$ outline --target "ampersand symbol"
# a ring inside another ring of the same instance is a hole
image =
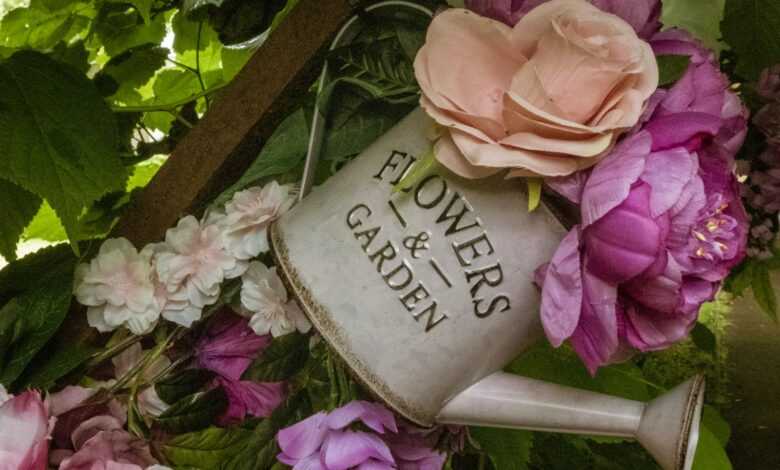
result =
[[[407,237],[403,240],[403,246],[409,250],[411,255],[413,259],[418,259],[420,256],[416,253],[419,251],[424,251],[429,249],[428,240],[429,242],[430,237],[427,232],[423,231],[416,235],[411,236]]]

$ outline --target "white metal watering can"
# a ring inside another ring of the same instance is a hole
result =
[[[703,377],[694,378],[651,402],[643,403],[557,385],[502,372],[502,368],[542,337],[539,310],[540,293],[533,283],[534,268],[549,260],[566,230],[544,204],[529,214],[523,184],[498,177],[470,182],[440,168],[403,193],[391,192],[416,159],[431,149],[428,134],[433,122],[418,108],[272,226],[269,236],[279,273],[318,331],[371,392],[404,417],[423,426],[448,423],[637,438],[665,470],[690,470],[697,445],[704,386]],[[303,193],[309,189],[321,138],[322,118],[316,110]],[[351,21],[336,38],[336,45],[349,34]],[[398,7],[399,1],[379,3],[370,8]]]

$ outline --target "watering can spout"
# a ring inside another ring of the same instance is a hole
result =
[[[514,428],[531,430],[622,437],[637,439],[665,470],[690,470],[698,441],[698,430],[704,393],[704,379],[699,375],[648,403],[640,402],[562,386],[498,371],[478,382],[448,401],[435,420],[441,423]]]

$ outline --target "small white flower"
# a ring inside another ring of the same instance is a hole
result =
[[[165,290],[167,301],[162,314],[168,320],[188,327],[201,316],[203,307],[214,304],[218,300],[221,284],[224,280],[240,276],[246,268],[246,263],[240,261],[225,251],[220,230],[216,224],[201,223],[191,215],[181,219],[175,228],[169,229],[166,233],[165,243],[155,245],[155,263],[158,280]]]
[[[102,332],[112,331],[123,324],[135,334],[143,334],[152,328],[160,316],[162,306],[154,294],[151,259],[152,250],[143,250],[140,254],[129,241],[123,238],[105,240],[97,256],[88,264],[84,263],[78,266],[75,276],[74,293],[80,303],[88,307],[88,323]]]
[[[242,278],[241,299],[242,307],[251,314],[249,325],[257,335],[271,334],[275,338],[298,330],[304,334],[310,330],[311,324],[294,301],[289,300],[287,292],[276,272],[275,268],[270,268],[259,262],[252,262]]]
[[[241,260],[248,260],[256,257],[269,249],[266,232],[269,224],[290,209],[294,202],[294,197],[288,185],[280,185],[275,180],[264,187],[254,187],[238,192],[233,196],[232,200],[225,204],[225,214],[219,222],[223,230],[226,248],[232,255]]]

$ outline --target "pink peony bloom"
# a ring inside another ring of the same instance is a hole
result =
[[[48,456],[50,423],[47,407],[42,400],[39,392],[31,390],[14,397],[4,393],[6,400],[0,407],[0,469],[7,470],[43,470],[47,468]]]
[[[574,228],[565,238],[541,276],[543,282],[541,315],[546,334],[555,347],[568,339],[593,374],[601,365],[623,359],[630,348],[647,351],[665,348],[687,336],[694,324],[701,304],[713,298],[721,282],[732,268],[743,259],[745,251],[747,219],[738,195],[736,179],[727,163],[713,156],[698,156],[683,147],[653,151],[654,139],[648,132],[643,131],[627,139],[593,169],[581,194],[582,224]]]
[[[77,441],[76,452],[62,461],[59,467],[60,470],[142,470],[157,463],[145,442],[132,436],[120,427],[107,423],[100,423],[102,427],[85,428]]]
[[[263,187],[253,187],[236,193],[231,200],[225,204],[225,215],[219,219],[218,223],[222,229],[226,248],[235,257],[240,260],[247,260],[257,257],[260,253],[269,251],[266,230],[270,223],[289,210],[295,200],[288,185],[282,186],[274,181]]]
[[[199,320],[204,307],[215,303],[219,296],[221,284],[224,280],[240,276],[247,266],[225,251],[220,229],[217,225],[207,222],[201,223],[191,215],[179,220],[177,226],[168,230],[166,234],[165,243],[156,245],[155,263],[159,282],[165,287],[170,301],[162,313],[163,317],[178,324],[188,327],[195,321]]]
[[[277,440],[282,451],[277,457],[279,461],[295,468],[317,470],[390,470],[394,469],[411,470],[440,470],[446,458],[445,454],[433,450],[419,431],[408,426],[399,431],[393,414],[381,405],[362,401],[354,401],[329,413],[320,412],[277,433]],[[356,429],[358,423],[367,430]]]
[[[74,294],[79,302],[88,307],[88,323],[102,332],[112,331],[123,324],[135,334],[143,334],[155,325],[163,307],[154,295],[154,287],[152,279],[151,251],[145,250],[139,253],[129,241],[123,238],[105,240],[98,254],[89,264],[82,264],[78,266],[75,277]]]
[[[452,171],[467,178],[484,177],[509,169],[509,176],[563,176],[591,166],[607,155],[618,137],[637,123],[644,110],[646,102],[658,86],[658,69],[653,51],[623,19],[601,11],[584,0],[552,0],[533,9],[512,28],[463,9],[450,9],[435,17],[428,30],[425,44],[419,51],[414,64],[415,74],[422,91],[421,106],[441,126],[442,134],[435,146],[436,158]]]
[[[257,335],[265,335],[270,333],[274,338],[297,331],[304,333],[310,331],[311,325],[294,300],[288,298],[288,294],[281,280],[276,273],[276,268],[270,268],[259,262],[252,262],[242,278],[241,299],[241,305],[251,317],[248,324]]]
[[[196,348],[196,355],[199,366],[212,371],[228,379],[238,380],[254,359],[260,356],[261,352],[270,344],[272,338],[268,335],[259,336],[248,326],[248,320],[229,312],[225,312],[217,317],[208,330],[198,342]]]
[[[661,0],[590,0],[592,4],[605,12],[615,14],[630,24],[641,38],[647,39],[660,30]],[[466,0],[465,4],[467,8],[481,15],[495,19],[513,27],[522,17],[533,9],[550,0]]]

